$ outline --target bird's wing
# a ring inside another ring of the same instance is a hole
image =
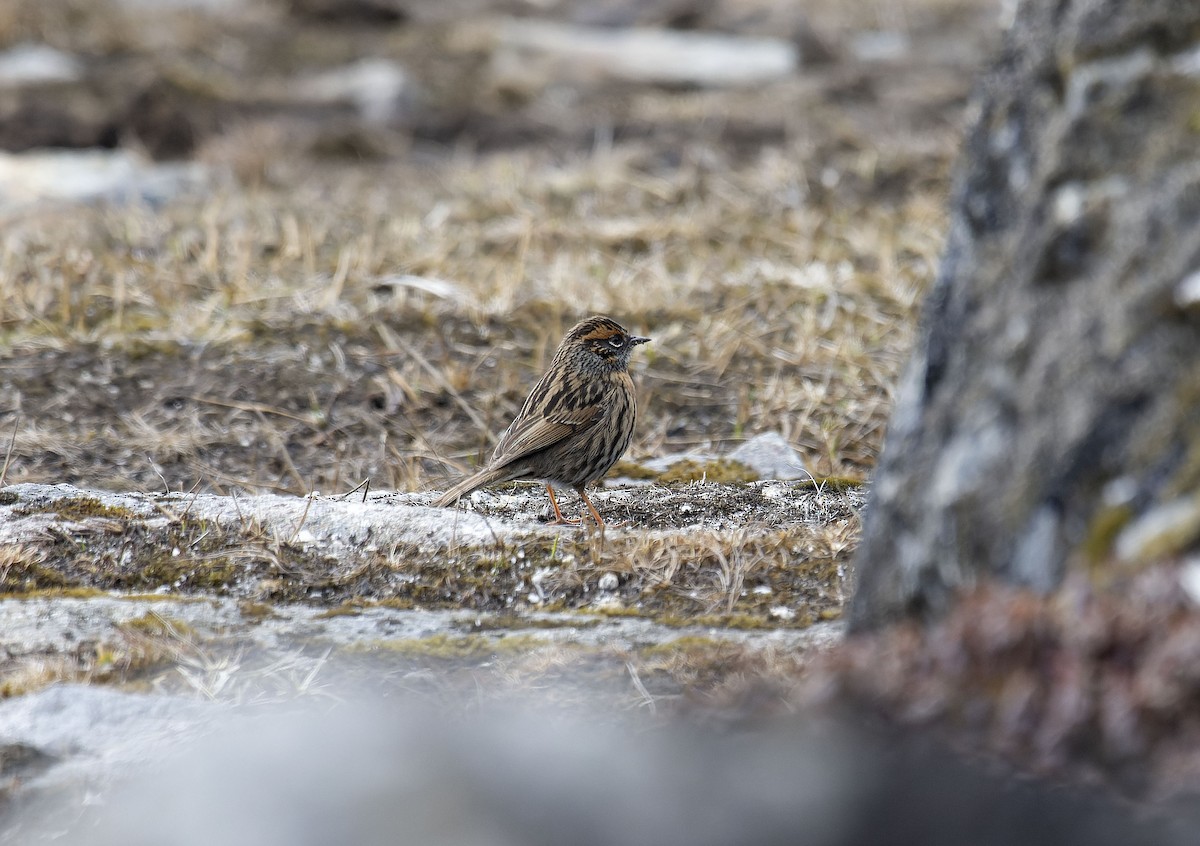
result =
[[[518,418],[502,436],[489,463],[495,465],[510,463],[550,446],[574,434],[585,430],[596,423],[600,416],[600,403],[572,409],[558,409],[548,414],[534,414]]]

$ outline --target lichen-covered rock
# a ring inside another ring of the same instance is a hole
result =
[[[955,589],[988,574],[1043,590],[1053,588],[1071,566],[1140,565],[1128,556],[1171,557],[1195,544],[1200,528],[1152,518],[1155,512],[1200,517],[1193,504],[1200,491],[1200,48],[1200,4],[1187,0],[1127,3],[1116,0],[1022,2],[1002,55],[980,88],[953,204],[951,229],[937,284],[927,302],[922,337],[902,385],[875,483],[859,557],[861,578],[852,618],[861,628],[901,614],[942,609]],[[1147,539],[1146,526],[1169,525],[1168,536]]]

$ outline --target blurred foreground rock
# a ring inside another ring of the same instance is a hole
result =
[[[859,557],[862,578],[852,611],[860,628],[909,612],[943,611],[954,591],[987,575],[1048,591],[1073,567],[1132,568],[1186,554],[1200,538],[1200,288],[1200,151],[1195,108],[1200,99],[1200,5],[1189,1],[1129,4],[1111,0],[1022,3],[1002,57],[977,93],[976,117],[955,193],[951,231],[936,287],[927,301],[922,339],[904,379],[877,475]]]
[[[654,727],[609,716],[548,714],[530,705],[485,710],[465,722],[408,701],[365,701],[344,690],[339,706],[229,710],[178,703],[176,713],[191,738],[164,737],[175,699],[64,687],[0,706],[0,725],[53,723],[50,713],[73,725],[91,709],[117,723],[104,737],[126,734],[133,745],[156,745],[119,784],[96,780],[85,789],[46,792],[9,817],[1,832],[24,843],[107,844],[145,843],[170,844],[254,843],[259,846],[410,843],[485,846],[553,844],[642,844],[704,846],[733,844],[978,844],[1166,844],[1192,842],[1184,825],[1174,830],[1165,822],[1138,822],[1098,797],[1006,781],[913,742],[889,740],[828,720],[780,722],[753,730],[724,733],[694,726]],[[148,731],[143,738],[130,734],[140,719]]]

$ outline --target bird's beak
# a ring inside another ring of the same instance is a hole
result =
[[[644,337],[632,336],[630,340],[631,345],[637,345],[641,344],[646,343],[652,340],[652,339],[648,337]]]

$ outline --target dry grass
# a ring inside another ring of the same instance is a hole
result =
[[[54,468],[86,466],[93,438],[112,448],[120,472],[150,479],[151,465],[183,467],[167,476],[176,490],[202,478],[210,486],[329,490],[373,476],[376,484],[415,488],[437,479],[440,461],[485,448],[484,431],[498,431],[570,322],[589,312],[608,312],[655,337],[637,366],[644,411],[634,456],[776,429],[814,458],[818,472],[860,476],[873,462],[899,364],[909,343],[916,301],[932,275],[943,221],[935,196],[916,196],[899,204],[835,210],[805,201],[803,165],[771,150],[749,162],[685,160],[677,169],[648,169],[645,150],[627,149],[556,162],[534,153],[506,153],[423,168],[410,163],[315,174],[288,189],[248,192],[231,186],[200,202],[177,201],[165,209],[77,209],[10,223],[0,242],[0,324],[23,357],[4,366],[11,411],[23,413],[11,480],[46,480],[30,466],[30,454],[62,453]],[[90,349],[91,364],[36,405],[33,366],[38,355],[60,367],[68,350]],[[256,440],[254,464],[275,466],[273,475],[246,466],[248,459],[212,468],[204,456],[243,430]],[[100,420],[87,421],[86,393],[137,374]],[[374,444],[338,437],[337,424],[370,431]],[[135,443],[141,456],[120,453]]]
[[[813,27],[842,46],[862,30],[893,29],[914,40],[911,55],[889,65],[840,61],[752,91],[673,91],[637,86],[580,90],[574,103],[547,98],[509,103],[486,82],[487,55],[444,20],[366,36],[288,18],[276,4],[251,2],[223,19],[162,8],[132,28],[108,5],[21,0],[0,16],[0,42],[40,38],[65,49],[153,58],[151,72],[213,104],[236,100],[222,74],[266,98],[279,97],[290,74],[371,53],[397,56],[433,95],[468,128],[458,147],[388,142],[373,161],[324,158],[313,152],[321,131],[350,132],[278,120],[245,109],[197,151],[215,175],[211,190],[156,206],[47,208],[4,220],[0,237],[0,336],[16,353],[0,365],[0,420],[21,413],[9,481],[70,481],[112,488],[339,491],[370,478],[374,487],[417,489],[442,482],[472,464],[506,423],[566,327],[587,312],[606,312],[655,338],[636,358],[644,412],[631,455],[639,457],[696,446],[721,448],[756,432],[775,429],[807,454],[816,474],[864,477],[874,463],[900,362],[910,346],[917,302],[931,280],[942,238],[944,194],[966,87],[965,47],[986,41],[994,4],[985,0],[911,0],[903,3],[815,4],[806,14]],[[766,0],[729,10],[767,26],[784,7]]]
[[[110,0],[17,0],[0,10],[0,45],[36,40],[88,55],[119,55],[124,72],[185,96],[166,105],[238,114],[195,151],[214,176],[208,189],[154,206],[46,207],[0,220],[0,432],[16,435],[6,481],[67,482],[115,490],[340,493],[370,479],[371,489],[423,490],[472,467],[510,418],[566,328],[587,312],[606,312],[654,340],[634,357],[642,412],[630,458],[695,449],[719,453],[757,432],[776,430],[801,451],[815,475],[864,479],[874,465],[899,368],[912,342],[918,301],[932,280],[944,228],[944,200],[968,79],[982,53],[991,0],[913,0],[848,4],[825,0],[806,5],[804,18],[842,53],[832,62],[751,91],[689,91],[617,86],[559,96],[507,93],[486,78],[488,58],[449,20],[368,32],[295,20],[277,3],[247,1],[223,20],[165,7],[140,10],[137,27]],[[637,537],[580,538],[528,550],[545,571],[537,584],[506,560],[519,552],[497,541],[496,562],[477,549],[455,561],[401,549],[366,560],[305,559],[289,547],[289,534],[234,526],[226,538],[177,515],[170,540],[146,535],[132,576],[115,566],[121,546],[108,523],[90,519],[85,552],[67,535],[46,540],[50,547],[0,550],[0,580],[12,589],[161,582],[186,591],[243,590],[258,600],[296,599],[319,583],[331,602],[361,600],[490,608],[541,593],[542,605],[589,608],[602,575],[619,577],[612,611],[711,624],[800,626],[837,613],[847,590],[846,563],[858,535],[857,499],[794,496],[807,510],[769,524],[747,486],[726,486],[713,495],[721,527],[697,531],[658,492],[638,491]],[[246,104],[284,98],[294,76],[366,55],[398,57],[430,94],[446,122],[388,136],[272,118]],[[673,689],[739,675],[753,660],[723,646],[599,660],[641,708]],[[183,670],[172,678],[210,696],[226,692],[253,664],[164,629],[147,643],[121,642],[128,678],[162,656]],[[845,58],[854,34],[875,28],[903,32],[914,45],[903,59],[875,64]],[[550,684],[559,661],[576,673],[585,658],[538,653],[545,666],[509,663],[512,678]],[[775,0],[740,0],[725,6],[765,22],[796,10]],[[186,570],[149,566],[158,541],[181,545]],[[34,676],[91,672],[87,655]],[[308,664],[298,659],[275,674],[309,684]],[[768,658],[754,672],[788,674],[792,663]],[[496,13],[529,12],[529,4],[496,2]]]

